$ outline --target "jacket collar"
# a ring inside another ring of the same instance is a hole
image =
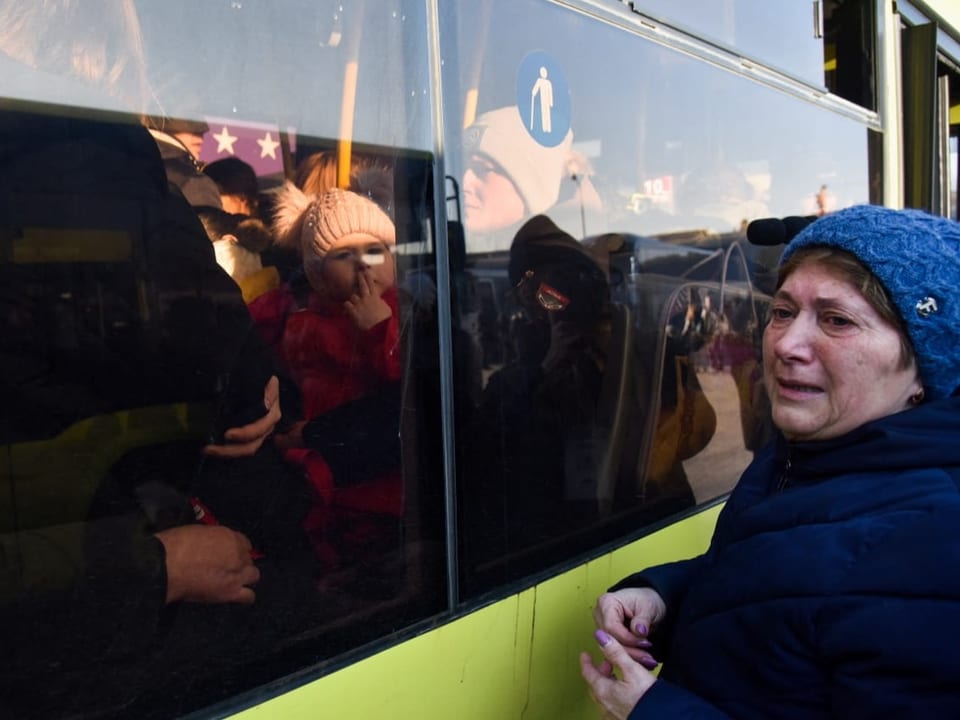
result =
[[[813,480],[843,472],[897,471],[929,467],[960,466],[960,396],[954,395],[927,403],[865,424],[841,437],[817,442],[788,442],[780,433],[776,435],[774,453],[778,461],[785,462],[789,457],[792,473],[799,479]]]

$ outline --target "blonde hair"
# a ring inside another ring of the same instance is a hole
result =
[[[293,183],[306,194],[319,196],[338,186],[338,157],[335,151],[320,151],[312,154],[303,159],[298,166]],[[370,176],[375,176],[379,179],[373,184],[383,184],[392,174],[392,168],[387,162],[379,158],[354,153],[351,157],[350,182],[346,189],[353,190],[369,195],[367,185],[371,184]],[[374,201],[381,202],[381,198],[374,197]],[[389,188],[392,192],[392,181]]]
[[[306,194],[318,196],[337,186],[337,168],[338,162],[336,153],[323,151],[309,155],[298,165],[293,184]]]

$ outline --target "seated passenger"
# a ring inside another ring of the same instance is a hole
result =
[[[394,223],[374,202],[353,192],[335,189],[319,197],[310,197],[288,182],[277,199],[277,236],[288,245],[299,242],[308,289],[301,299],[288,283],[258,298],[249,307],[264,338],[274,348],[286,373],[299,391],[302,408],[301,418],[276,439],[289,460],[304,467],[316,495],[316,503],[307,523],[321,557],[335,564],[337,552],[330,545],[331,508],[352,493],[357,509],[399,516],[401,508],[399,467],[394,466],[374,477],[352,478],[350,482],[379,481],[360,491],[344,490],[345,479],[335,477],[328,462],[305,441],[307,423],[357,399],[382,396],[389,407],[399,407],[392,396],[398,394],[401,369],[397,297],[392,249],[395,243]],[[387,435],[398,436],[399,413],[382,419],[391,426]],[[369,447],[366,452],[377,455],[378,447]]]
[[[228,157],[209,163],[203,167],[203,173],[214,180],[219,191],[223,208],[226,212],[255,217],[259,217],[259,186],[256,173],[252,166],[237,157]]]
[[[0,393],[4,398],[0,515],[0,717],[144,716],[152,692],[165,693],[170,707],[188,709],[216,663],[236,674],[253,667],[242,654],[270,643],[294,621],[291,607],[303,593],[289,590],[312,564],[299,566],[287,556],[290,518],[303,516],[301,500],[284,492],[285,467],[265,441],[281,417],[276,377],[237,290],[218,267],[194,212],[170,187],[153,137],[135,121],[144,88],[136,8],[127,0],[99,5],[97,22],[77,22],[86,16],[69,0],[37,4],[0,0],[0,65],[8,98],[47,88],[41,99],[128,108],[128,121],[100,119],[71,108],[10,102],[0,114],[0,221],[4,236],[21,239],[26,252],[11,254],[0,265]],[[196,522],[191,496],[217,507],[218,525]],[[253,545],[268,555],[254,562]],[[190,682],[173,680],[176,671]]]
[[[313,570],[284,558],[292,544],[304,543],[287,529],[304,515],[302,501],[284,492],[284,468],[262,444],[281,416],[272,364],[259,341],[237,290],[215,264],[209,243],[189,205],[171,194],[152,139],[140,126],[13,111],[0,114],[1,155],[6,182],[0,186],[7,227],[55,227],[69,251],[43,263],[50,239],[40,232],[29,241],[36,252],[0,265],[3,299],[0,386],[8,419],[0,438],[9,457],[4,470],[21,479],[3,505],[13,523],[0,526],[0,597],[4,650],[2,701],[3,707],[46,717],[109,702],[128,703],[133,677],[170,664],[200,672],[211,656],[235,659],[231,649],[267,641],[272,628],[254,623],[232,635],[219,635],[213,622],[263,611],[268,618],[292,619],[281,585]],[[212,508],[220,524],[215,527],[194,522],[193,496]],[[103,229],[128,238],[130,245],[104,259]],[[168,646],[179,643],[191,653],[188,663],[167,653]],[[40,464],[18,449],[44,449]],[[224,605],[257,603],[247,614]],[[285,567],[283,580],[270,572],[276,561]],[[268,558],[255,564],[251,544]],[[202,450],[208,436],[220,444]]]
[[[357,192],[370,199],[389,212],[393,201],[393,169],[384,161],[354,153],[351,157],[349,184],[345,189]],[[338,187],[338,153],[331,151],[322,151],[307,155],[298,165],[293,184],[307,196],[318,197]],[[275,238],[276,242],[263,256],[266,262],[277,267],[283,280],[295,285],[302,279],[302,264],[299,238],[280,235]],[[282,191],[271,191],[263,196],[270,199],[271,206],[276,203]]]
[[[204,134],[210,129],[206,121],[152,116],[147,116],[145,122],[159,149],[168,181],[187,201],[191,206],[223,208],[220,193],[215,182],[202,172],[202,166],[199,159]]]
[[[279,274],[275,267],[264,267],[260,255],[272,245],[273,239],[269,229],[259,220],[239,214],[232,214],[212,208],[200,208],[198,213],[209,238],[213,244],[217,262],[234,280],[241,289],[244,301],[248,304],[264,293],[281,285]]]

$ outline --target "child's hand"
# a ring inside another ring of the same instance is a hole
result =
[[[358,329],[365,331],[370,329],[381,322],[391,317],[392,311],[389,305],[382,299],[381,294],[385,289],[373,280],[366,270],[358,272],[359,291],[350,297],[344,304],[344,308]]]

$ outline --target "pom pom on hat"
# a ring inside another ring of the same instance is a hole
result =
[[[960,385],[960,223],[916,210],[893,210],[877,206],[863,205],[846,209],[824,217],[811,224],[791,241],[784,252],[781,263],[801,248],[821,246],[833,247],[851,253],[878,278],[889,294],[906,328],[915,353],[921,378],[927,398],[949,397]]]
[[[518,110],[513,106],[496,109],[483,114],[464,132],[464,150],[468,155],[475,153],[487,156],[501,167],[517,189],[529,214],[542,213],[557,202],[570,153],[573,135],[571,129],[557,146],[549,147],[537,143],[528,132]]]
[[[395,226],[387,214],[374,202],[353,192],[334,188],[318,197],[306,195],[294,185],[288,181],[278,194],[275,210],[275,228],[280,244],[290,247],[299,246],[302,252],[321,257],[337,247],[372,238],[389,247],[395,245]]]

